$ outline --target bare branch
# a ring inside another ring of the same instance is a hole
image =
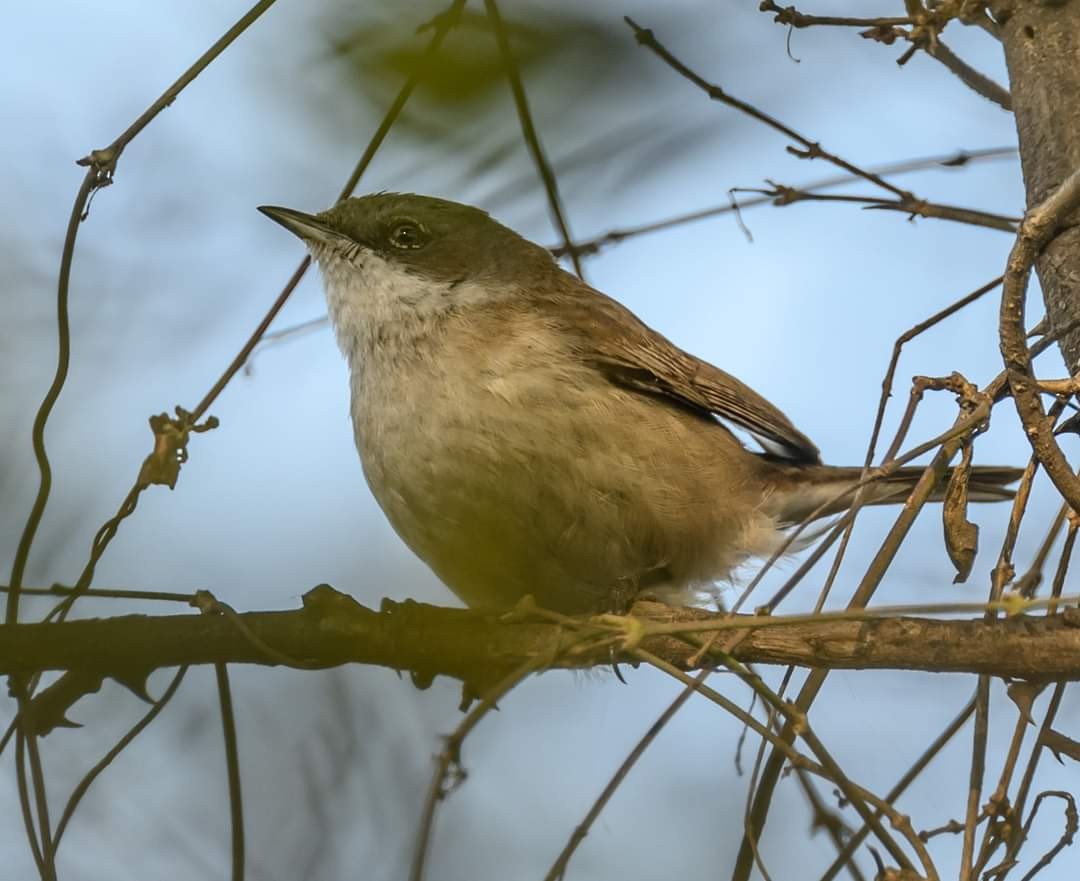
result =
[[[634,31],[638,43],[650,50],[675,71],[707,94],[709,98],[726,104],[778,131],[799,144],[802,149],[790,146],[787,151],[800,158],[811,159],[820,158],[891,193],[900,199],[918,201],[914,195],[890,183],[878,175],[857,166],[826,150],[818,143],[806,137],[777,119],[744,101],[726,93],[720,86],[710,83],[683,63],[661,44],[650,29],[642,28],[630,17],[623,18]]]
[[[940,62],[973,91],[996,104],[1006,111],[1012,111],[1012,98],[1008,90],[984,74],[973,68],[961,59],[939,39],[929,41],[922,47],[927,54]]]
[[[225,615],[122,616],[113,618],[7,625],[0,629],[0,675],[64,669],[110,675],[167,667],[215,663],[292,664],[307,668],[355,662],[414,671],[419,676],[446,675],[479,684],[539,653],[551,654],[554,667],[580,668],[610,663],[608,647],[615,636],[623,641],[629,621],[650,651],[681,667],[698,653],[686,636],[722,631],[713,649],[701,661],[708,666],[719,651],[745,663],[792,664],[811,668],[916,670],[930,672],[966,672],[1014,678],[1080,679],[1080,611],[1067,607],[1058,615],[1039,617],[1018,614],[1001,620],[945,620],[913,616],[918,609],[958,615],[985,610],[984,604],[942,604],[918,607],[893,607],[799,616],[728,615],[646,602],[636,604],[634,619],[605,616],[589,619],[538,620],[550,613],[509,613],[502,622],[472,611],[387,601],[378,613],[324,585],[307,593],[301,610],[241,613],[237,617],[243,628]],[[1001,602],[996,608],[1030,609],[1043,607],[1049,601]],[[589,639],[568,652],[562,649],[569,628],[572,635],[588,634]]]
[[[512,91],[524,138],[536,165],[565,248],[570,255],[576,274],[583,278],[583,269],[569,229],[554,173],[541,145],[532,117],[527,98],[508,35],[495,0],[485,0],[486,12],[494,30],[505,70]]]
[[[691,684],[686,686],[653,723],[626,757],[590,808],[581,823],[576,826],[568,841],[545,876],[544,881],[561,881],[564,877],[570,859],[607,803],[645,751],[685,703],[698,691],[698,687],[709,674],[709,670],[702,670]]]
[[[57,293],[57,322],[59,343],[55,375],[35,418],[33,433],[33,443],[40,474],[39,488],[33,507],[24,527],[14,560],[10,580],[13,590],[8,594],[4,621],[11,624],[17,619],[20,585],[36,531],[46,506],[51,488],[51,472],[44,442],[45,428],[52,410],[66,382],[70,357],[70,335],[68,317],[68,296],[71,267],[78,230],[86,215],[88,201],[96,190],[111,184],[116,165],[124,149],[163,110],[172,104],[181,92],[272,5],[276,0],[260,0],[210,47],[127,128],[106,149],[93,151],[77,163],[88,167],[70,215],[62,252]]]
[[[910,16],[865,18],[834,16],[806,15],[792,6],[781,7],[771,0],[762,0],[759,6],[759,11],[775,14],[774,22],[799,29],[814,26],[830,26],[867,28],[880,27],[896,27],[917,24],[916,20]]]
[[[955,206],[935,203],[915,198],[888,199],[874,196],[841,194],[828,194],[808,192],[773,183],[771,190],[749,190],[770,197],[774,205],[782,206],[802,201],[845,202],[864,205],[868,210],[889,210],[907,214],[910,218],[919,217],[940,219],[1015,233],[1019,218]]]
[[[1013,399],[1032,449],[1063,498],[1075,510],[1080,510],[1080,482],[1074,469],[1065,458],[1054,436],[1052,427],[1043,408],[1026,339],[1024,323],[1027,282],[1035,260],[1066,218],[1080,205],[1080,168],[1071,174],[1049,197],[1028,212],[1023,221],[1007,264],[999,322],[1000,346]]]
[[[865,28],[861,36],[890,46],[898,39],[908,40],[913,45],[897,62],[902,66],[908,62],[917,49],[921,49],[941,63],[972,90],[1008,111],[1013,108],[1009,91],[966,63],[942,42],[940,33],[954,17],[971,24],[986,28],[994,35],[984,11],[969,13],[956,7],[945,8],[944,4],[930,10],[921,4],[913,4],[914,14],[904,17],[855,18],[849,17],[807,15],[792,7],[781,7],[770,0],[763,0],[759,7],[760,11],[774,13],[774,22],[794,28],[821,26]]]

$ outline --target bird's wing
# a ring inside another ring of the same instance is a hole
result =
[[[590,362],[613,382],[623,387],[652,395],[690,409],[706,417],[727,421],[749,432],[768,453],[801,463],[819,463],[820,455],[814,443],[796,428],[780,410],[737,378],[682,350],[643,323],[629,310],[600,292],[580,290],[574,299],[578,307],[569,318],[568,329],[576,330],[574,337],[579,355]]]

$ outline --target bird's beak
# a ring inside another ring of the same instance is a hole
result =
[[[306,242],[313,243],[329,244],[342,240],[342,235],[334,230],[316,216],[287,208],[274,206],[259,206],[258,210],[271,219]]]

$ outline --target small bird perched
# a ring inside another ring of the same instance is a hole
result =
[[[624,307],[559,267],[551,255],[476,208],[422,195],[380,193],[351,199],[315,216],[276,206],[259,210],[304,240],[322,271],[331,321],[351,372],[352,419],[360,458],[370,489],[398,534],[468,606],[505,610],[530,593],[541,606],[568,613],[625,610],[639,591],[693,594],[728,578],[747,558],[769,556],[782,542],[786,526],[847,509],[862,469],[823,466],[816,446],[777,408],[734,377],[676,347]],[[974,501],[1008,500],[1019,469],[982,467],[973,471],[968,493]],[[924,469],[907,467],[863,490],[865,503],[902,502]],[[747,431],[762,447],[762,453],[745,448],[725,422]]]

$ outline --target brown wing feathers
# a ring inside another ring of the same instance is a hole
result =
[[[592,325],[592,333],[579,335],[583,356],[619,385],[665,398],[676,404],[697,411],[703,416],[727,421],[744,429],[757,438],[767,452],[798,463],[815,464],[821,462],[818,449],[778,408],[733,376],[682,350],[638,320],[631,312],[599,292],[588,290],[589,296],[580,298],[579,305],[584,315],[573,317]]]

